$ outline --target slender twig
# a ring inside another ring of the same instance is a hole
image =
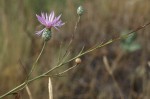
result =
[[[20,58],[19,60],[20,66],[21,66],[26,77],[28,76],[28,74],[27,70],[25,66],[22,62]]]
[[[20,89],[16,91],[18,91],[23,90],[21,89],[28,88],[26,87],[28,83],[28,79],[29,79],[36,66],[36,65],[40,58],[44,50],[46,43],[45,41],[43,45],[43,46],[36,60],[32,66],[31,70],[27,76],[26,81],[25,79],[26,86],[24,86]]]
[[[103,59],[104,65],[107,71],[113,80],[116,87],[119,93],[120,97],[120,99],[124,99],[123,93],[120,87],[113,74],[113,72],[110,67],[110,65],[106,56],[104,56]]]
[[[75,65],[65,70],[64,71],[54,75],[54,76],[58,76],[63,74],[69,71],[78,66],[78,64],[75,64]]]
[[[82,53],[85,47],[85,45],[84,45],[79,53],[80,55]]]
[[[50,77],[49,76],[48,86],[49,98],[49,99],[53,99],[53,95],[52,86],[52,82]]]
[[[74,39],[74,36],[77,30],[77,28],[81,18],[81,16],[78,16],[78,19],[75,25],[74,32],[72,34],[72,39]]]
[[[28,86],[26,84],[26,88],[25,86],[27,92],[29,96],[29,99],[33,99],[32,96],[31,92]]]
[[[68,57],[69,57],[70,53],[71,52],[68,52],[63,59],[62,59],[60,64],[65,62]]]
[[[38,56],[31,69],[31,71],[30,71],[28,76],[27,79],[28,80],[34,70],[36,65],[40,58],[44,50],[46,43],[45,41],[43,45],[43,46],[39,55]]]
[[[25,88],[25,85],[27,85],[29,81],[28,80],[31,74],[35,68],[35,67],[43,52],[46,44],[46,42],[44,42],[42,49],[36,60],[33,65],[29,74],[28,75],[28,76],[25,82],[16,87],[5,94],[1,96],[0,95],[0,99],[16,91],[16,90],[20,90],[19,91]]]
[[[57,62],[57,66],[59,64],[61,59],[60,60],[61,56],[62,47],[62,43],[61,41],[59,48],[58,57]]]
[[[8,95],[13,94],[13,92],[23,87],[26,83],[25,82],[21,84],[11,90],[4,94],[0,96],[0,99],[1,99],[7,96]]]
[[[67,47],[65,52],[63,56],[61,57],[64,58],[66,56],[70,48],[70,46],[72,43],[74,39],[74,36],[77,30],[78,25],[80,21],[80,16],[79,16],[74,28],[74,32],[73,32],[70,40]]]
[[[32,79],[31,81],[39,78],[45,75],[46,75],[56,69],[72,61],[77,58],[82,56],[95,50],[99,48],[103,47],[112,43],[118,40],[126,38],[131,35],[131,34],[140,30],[143,28],[144,28],[149,25],[150,25],[150,23],[147,24],[142,26],[141,26],[134,30],[124,35],[118,37],[114,39],[112,39],[106,42],[102,43],[94,48],[92,49],[90,49],[72,58],[67,61],[56,66],[44,73]]]
[[[85,52],[81,53],[74,57],[70,59],[69,60],[64,62],[65,63],[60,63],[60,64],[56,66],[44,73],[40,75],[28,80],[27,83],[28,84],[34,81],[43,77],[52,71],[70,62],[76,59],[77,58],[89,53],[99,48],[103,47],[112,43],[118,40],[126,38],[129,36],[130,36],[130,34],[134,33],[148,26],[149,24],[150,26],[150,22],[146,24],[142,26],[141,26],[136,29],[132,31],[127,34],[117,37],[108,41],[104,43],[102,43],[92,49],[86,50]],[[0,96],[0,99],[5,98],[3,97],[7,97],[6,96],[11,94],[17,90],[18,90],[25,86],[26,84],[26,82],[23,82],[23,83],[14,88],[6,93]]]
[[[58,76],[52,75],[45,75],[41,77],[48,77],[57,78],[60,77],[58,78],[62,77],[65,77],[67,75],[63,76],[65,75],[56,75]]]
[[[43,77],[62,77],[62,75],[68,72],[74,68],[78,66],[78,64],[75,64],[75,65],[61,72],[57,74],[51,75],[43,75]]]

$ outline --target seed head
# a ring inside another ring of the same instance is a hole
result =
[[[75,61],[78,65],[79,64],[82,62],[81,58],[76,58]]]

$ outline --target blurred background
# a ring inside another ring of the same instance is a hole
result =
[[[68,58],[75,56],[82,48],[85,44],[85,51],[97,44],[128,32],[135,29],[140,26],[150,22],[150,0],[0,0],[0,74],[0,95],[1,95],[23,82],[27,75],[25,71],[29,72],[33,63],[41,49],[43,43],[40,37],[35,36],[35,31],[39,30],[40,24],[37,20],[35,15],[44,12],[50,12],[54,10],[57,16],[62,13],[62,20],[66,23],[59,31],[53,30],[53,37],[48,43],[36,69],[33,74],[33,77],[46,71],[57,64],[58,54],[60,46],[61,44],[61,56],[64,53],[71,38],[71,36],[78,18],[76,11],[78,6],[82,5],[86,10],[79,23],[78,26],[74,41],[71,45],[70,52]],[[52,78],[54,99],[121,99],[120,94],[126,99],[150,99],[150,44],[148,43],[150,40],[150,27],[138,31],[139,32],[125,40],[118,41],[112,44],[96,50],[81,57],[82,63],[78,67],[59,77]],[[44,78],[33,82],[29,85],[33,98],[34,99],[48,99],[48,91],[47,87],[48,79]],[[29,99],[28,95],[25,89],[19,93],[21,99]],[[73,66],[74,62],[67,64],[62,68],[53,73],[57,73]],[[103,62],[104,56],[113,73],[110,75],[109,71],[105,68],[107,64]],[[3,99],[14,99],[16,95],[11,95]]]

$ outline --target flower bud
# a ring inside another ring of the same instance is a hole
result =
[[[84,12],[84,8],[81,6],[80,5],[77,9],[77,13],[80,17]]]
[[[75,61],[78,65],[79,64],[83,61],[79,58],[76,58]]]
[[[46,41],[50,40],[52,32],[50,31],[52,30],[46,29],[45,29],[42,34],[42,37],[44,41]]]

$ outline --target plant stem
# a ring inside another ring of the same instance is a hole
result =
[[[20,89],[30,82],[32,82],[27,80],[30,78],[30,77],[35,68],[35,67],[41,56],[44,50],[46,43],[45,41],[42,48],[42,49],[36,60],[33,65],[29,74],[28,75],[28,76],[25,82],[16,87],[5,94],[1,96],[0,95],[0,99],[10,94],[19,89]]]
[[[72,61],[77,58],[82,56],[95,50],[99,48],[103,47],[112,43],[118,40],[126,38],[131,35],[131,34],[140,30],[144,28],[149,25],[150,25],[150,22],[146,24],[142,26],[141,26],[134,30],[130,32],[129,33],[118,37],[110,40],[104,43],[102,43],[97,46],[82,53],[80,53],[76,56],[72,58],[65,62],[61,63],[60,64],[56,66],[44,73],[40,75],[33,78],[34,79],[27,80],[27,82],[25,82],[19,85],[6,93],[0,96],[0,99],[1,99],[12,93],[17,90],[22,89],[20,88],[24,89],[21,87],[23,87],[27,84],[31,83],[31,82],[41,78],[44,77],[46,77],[44,76],[56,69]],[[38,61],[44,49],[45,45],[45,42],[44,44],[40,54],[39,55],[32,68],[30,74],[29,72],[30,75],[28,76],[30,76],[34,69],[36,64]]]
[[[36,65],[40,58],[44,50],[46,44],[45,40],[44,43],[40,53],[37,58],[32,67],[31,70],[28,75],[27,80],[29,79],[31,75],[34,70]]]

